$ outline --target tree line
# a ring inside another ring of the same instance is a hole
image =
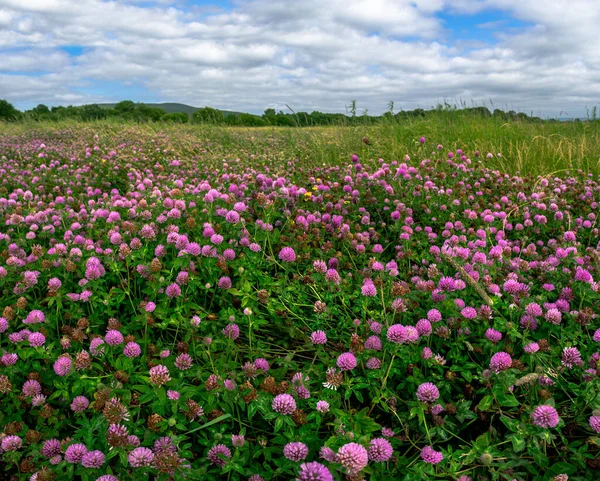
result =
[[[0,121],[21,121],[25,120],[40,121],[58,121],[72,119],[85,122],[106,119],[118,119],[135,122],[154,122],[208,124],[239,126],[281,126],[296,127],[338,125],[370,125],[388,121],[399,121],[439,114],[441,112],[456,111],[482,117],[493,117],[508,121],[541,121],[542,119],[519,112],[496,109],[492,112],[486,107],[459,108],[448,104],[440,105],[430,110],[418,109],[394,112],[392,101],[387,112],[378,116],[369,115],[367,111],[361,114],[357,113],[356,102],[352,101],[347,113],[299,112],[282,112],[268,107],[261,116],[247,113],[224,113],[217,109],[209,107],[200,108],[190,115],[184,112],[175,112],[169,113],[160,108],[128,100],[122,101],[109,108],[94,104],[78,106],[57,106],[51,107],[41,104],[32,109],[21,112],[7,101],[0,99]]]

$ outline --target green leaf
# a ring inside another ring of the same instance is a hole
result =
[[[281,416],[277,418],[275,423],[274,432],[278,432],[283,426],[284,422],[283,418]]]
[[[504,407],[515,407],[519,406],[519,402],[514,395],[502,394],[504,395],[499,395],[498,394],[497,399],[500,405]]]
[[[515,452],[519,452],[521,451],[525,448],[526,444],[526,443],[525,439],[520,436],[514,434],[511,438],[512,445]]]
[[[150,392],[147,393],[139,398],[139,403],[142,404],[153,401],[155,398],[156,397],[154,393]]]
[[[479,402],[478,407],[479,411],[488,411],[491,407],[493,403],[493,396],[491,395],[487,395]]]
[[[188,431],[188,434],[204,429],[208,427],[231,417],[231,414],[225,414],[221,416],[220,416],[209,422],[192,430]]]
[[[252,419],[256,412],[258,408],[258,405],[255,403],[249,403],[248,406],[247,413],[248,419]]]
[[[483,449],[489,446],[491,442],[491,437],[489,432],[487,432],[483,434],[479,436],[478,436],[475,442],[476,446],[482,449]]]
[[[368,416],[368,408],[365,408],[358,413],[353,417],[354,427],[357,431],[365,434],[370,433],[381,430],[381,425],[375,422],[372,418]]]
[[[575,474],[577,470],[578,469],[574,466],[568,463],[564,462],[560,462],[556,463],[553,463],[552,467],[548,470],[554,474],[561,474],[563,473],[568,475]]]
[[[163,404],[165,403],[167,398],[165,390],[162,386],[155,391],[156,395],[156,396],[161,404]]]
[[[418,413],[419,424],[424,424],[426,423],[424,410],[421,408],[419,408]]]
[[[355,390],[354,393],[355,396],[361,403],[365,401],[364,400],[362,393],[358,390]]]
[[[478,418],[476,414],[470,411],[463,411],[465,412],[460,412],[456,414],[456,418],[462,423],[466,420],[470,420]]]
[[[514,419],[512,419],[506,416],[501,416],[500,419],[503,424],[511,431],[514,432],[518,431],[519,421]]]
[[[549,466],[549,461],[547,457],[541,451],[537,450],[538,451],[533,451],[532,454],[534,461],[537,465],[541,467],[546,468]]]

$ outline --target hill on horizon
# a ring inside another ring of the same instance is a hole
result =
[[[180,112],[185,113],[191,116],[196,111],[204,107],[196,107],[185,104],[172,102],[159,103],[155,103],[137,102],[137,104],[142,104],[154,108],[159,108],[163,110],[168,113],[173,113]],[[221,111],[225,117],[232,115],[239,115],[243,113],[241,112],[230,111],[217,109]],[[116,103],[101,103],[96,105],[100,107],[110,109],[115,107]]]

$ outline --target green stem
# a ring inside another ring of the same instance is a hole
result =
[[[382,387],[381,390],[383,391],[385,389],[388,377],[390,373],[391,368],[395,359],[395,354],[393,354],[391,360],[384,378],[382,383]]]

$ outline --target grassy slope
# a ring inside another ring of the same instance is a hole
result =
[[[199,110],[199,107],[195,107],[184,104],[178,103],[143,103],[149,107],[158,108],[163,110],[168,113],[182,112],[191,115],[196,111]],[[221,110],[225,117],[232,115],[239,115],[240,112]],[[112,108],[117,104],[111,103],[97,104],[103,108]]]
[[[169,131],[174,147],[182,158],[202,155],[202,149],[218,150],[227,159],[254,154],[268,162],[274,155],[290,159],[297,157],[315,164],[347,163],[352,153],[358,153],[362,159],[383,158],[386,162],[403,159],[406,154],[416,152],[415,145],[421,135],[425,136],[432,150],[439,142],[446,151],[462,148],[471,155],[475,149],[481,150],[484,165],[512,174],[519,172],[526,175],[566,175],[568,169],[578,169],[600,175],[600,122],[549,122],[539,123],[503,122],[496,118],[483,118],[452,112],[443,112],[433,117],[400,122],[392,121],[375,126],[322,127],[304,128],[234,128],[204,125],[168,125],[160,123],[134,126],[115,121],[104,121],[90,124],[60,123],[35,123],[7,125],[2,129],[8,133],[25,129],[33,136],[38,129],[91,128],[96,130],[132,128]],[[363,136],[370,138],[370,146],[362,142]],[[486,152],[492,152],[495,158],[485,159]],[[499,151],[503,157],[495,156]],[[413,162],[421,159],[414,157]]]

